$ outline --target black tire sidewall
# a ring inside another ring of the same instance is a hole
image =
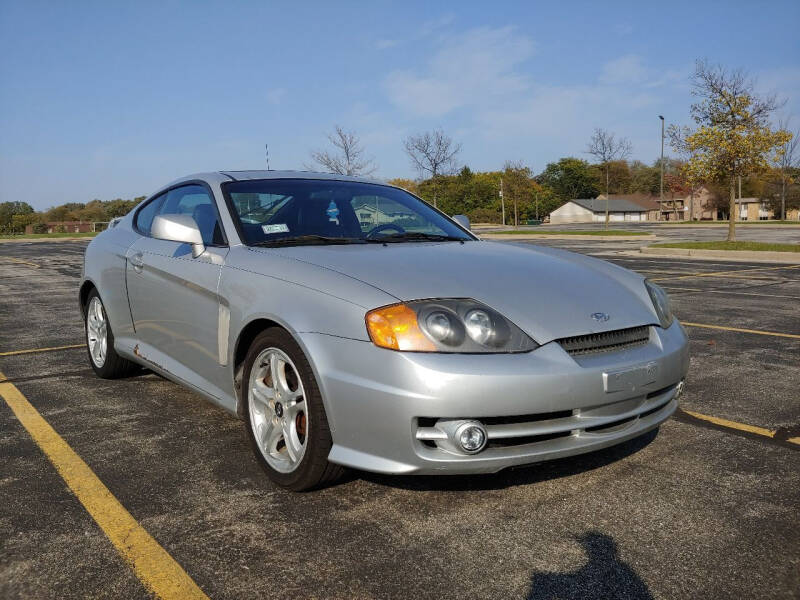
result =
[[[114,348],[114,336],[112,327],[104,303],[97,290],[93,289],[89,294],[84,309],[84,339],[86,343],[87,355],[91,366],[97,376],[107,379],[112,379],[126,376],[133,372],[136,368],[134,364],[118,355]],[[107,347],[106,358],[102,367],[98,367],[95,363],[91,355],[88,342],[88,313],[91,302],[95,297],[99,299],[102,308],[106,323],[107,331]]]

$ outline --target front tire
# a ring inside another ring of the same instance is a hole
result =
[[[106,379],[115,379],[129,376],[138,370],[138,365],[119,356],[114,349],[114,336],[103,303],[96,289],[90,292],[84,311],[85,319],[84,319],[87,347],[90,363],[97,376]]]
[[[328,462],[327,458],[332,445],[332,438],[318,385],[305,355],[293,338],[284,329],[270,328],[259,334],[252,343],[244,362],[242,394],[246,403],[245,418],[248,433],[255,456],[270,479],[282,487],[295,491],[306,491],[331,482],[341,475],[343,468]]]

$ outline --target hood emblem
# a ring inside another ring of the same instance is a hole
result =
[[[611,316],[607,314],[602,312],[596,312],[591,314],[591,318],[596,321],[599,322],[605,322],[609,320]]]

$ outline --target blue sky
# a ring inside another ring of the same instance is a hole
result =
[[[382,178],[415,176],[400,143],[406,134],[440,126],[464,146],[460,160],[475,170],[498,169],[506,159],[523,160],[536,172],[563,155],[583,155],[592,128],[603,127],[631,139],[635,157],[651,163],[659,154],[659,113],[670,122],[687,123],[691,97],[687,79],[697,57],[745,69],[758,79],[760,89],[789,98],[782,113],[795,115],[794,126],[800,126],[800,4],[796,2],[522,2],[291,2],[49,2],[0,0],[0,201],[23,200],[39,209],[66,202],[144,195],[178,176],[203,170],[264,168],[264,143],[269,141],[272,168],[302,168],[310,149],[324,146],[326,134],[336,123],[359,133]]]

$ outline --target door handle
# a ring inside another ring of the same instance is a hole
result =
[[[131,256],[129,260],[135,272],[141,273],[144,265],[143,257],[141,253],[138,253]]]

